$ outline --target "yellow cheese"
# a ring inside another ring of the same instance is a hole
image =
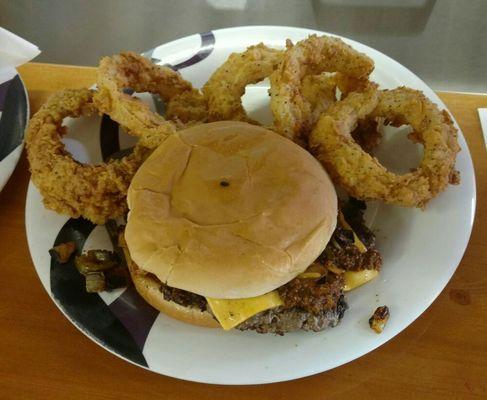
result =
[[[379,272],[378,270],[371,270],[367,269],[359,271],[346,271],[337,267],[332,262],[327,263],[327,268],[332,272],[336,274],[343,274],[344,282],[344,291],[349,291],[354,289],[370,281],[378,276]]]
[[[365,269],[360,271],[348,271],[344,272],[344,280],[345,282],[344,291],[349,291],[358,287],[368,282],[377,277],[379,272],[376,270],[369,270]]]
[[[254,315],[265,310],[283,305],[283,302],[276,290],[263,295],[255,297],[240,299],[224,299],[206,298],[209,305],[212,311],[224,330],[229,330],[248,319]]]
[[[308,279],[319,278],[323,275],[318,272],[304,272],[300,274],[299,273],[298,278],[303,279]]]
[[[338,215],[340,220],[340,221],[345,228],[352,231],[354,239],[354,244],[361,253],[365,253],[367,250],[367,248],[363,243],[358,237],[346,220],[341,212],[340,211]]]
[[[327,262],[326,267],[332,272],[336,274],[341,274],[345,271],[336,266],[332,263],[331,262]]]

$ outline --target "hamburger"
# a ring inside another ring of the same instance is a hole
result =
[[[344,299],[344,291],[372,279],[380,266],[380,256],[374,248],[373,234],[364,226],[360,208],[351,208],[355,216],[349,221],[339,209],[334,186],[320,163],[307,151],[284,137],[264,128],[237,121],[223,121],[191,127],[172,135],[150,155],[133,178],[127,196],[129,211],[121,242],[135,287],[142,297],[155,308],[171,317],[193,325],[281,334],[299,329],[317,331],[336,325],[343,316],[347,306]]]

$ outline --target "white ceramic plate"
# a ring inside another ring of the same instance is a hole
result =
[[[21,79],[14,68],[2,71],[0,87],[0,192],[7,182],[18,162],[23,146],[24,131],[29,117],[29,104],[26,90]]]
[[[425,211],[371,204],[376,218],[369,218],[377,235],[379,248],[384,258],[383,270],[379,278],[347,295],[349,309],[338,327],[319,333],[295,332],[283,337],[236,331],[226,332],[189,326],[161,315],[144,303],[132,289],[101,295],[84,293],[82,280],[72,265],[60,266],[50,260],[48,250],[54,243],[72,239],[85,248],[111,247],[105,227],[94,227],[86,220],[70,220],[45,209],[38,192],[31,183],[27,196],[26,223],[29,246],[35,267],[44,286],[63,313],[86,335],[111,352],[131,362],[162,374],[192,381],[225,384],[257,384],[295,379],[331,369],[361,356],[383,344],[404,329],[426,310],[448,282],[460,261],[468,242],[473,222],[476,198],[473,168],[466,142],[460,132],[459,139],[462,150],[456,163],[463,180],[459,186],[452,186],[430,203]],[[287,37],[296,42],[313,33],[323,33],[298,28],[253,26],[219,30],[199,35],[193,35],[158,47],[146,53],[158,63],[175,65],[184,76],[200,87],[231,52],[244,50],[247,46],[261,42],[274,46],[283,46]],[[77,130],[100,132],[100,119],[69,121],[73,133],[67,141],[69,149],[81,160],[96,162],[118,148],[118,128],[106,118],[102,121],[103,140],[100,145],[99,135],[84,135],[77,141]],[[385,55],[360,43],[344,39],[355,48],[373,58],[376,66],[372,79],[386,89],[404,85],[421,90],[442,108],[446,107],[430,88],[411,72]],[[418,150],[410,144],[405,152],[403,135],[388,136],[380,152],[381,159],[396,170],[405,167],[396,163],[403,153],[408,153],[408,162],[418,161]],[[244,99],[249,110],[265,119],[267,98],[266,83],[250,88]],[[379,336],[368,328],[368,319],[375,308],[384,304],[389,306],[392,315],[384,332]],[[120,137],[121,146],[127,145],[125,136]],[[156,109],[160,105],[145,97]]]

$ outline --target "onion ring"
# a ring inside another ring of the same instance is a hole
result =
[[[363,91],[370,87],[373,83],[369,81],[368,77],[356,78],[337,71],[334,75],[334,79],[335,83],[341,94],[340,99],[344,98],[350,93],[356,91]]]
[[[159,95],[163,101],[168,102],[177,97],[188,93],[194,97],[201,97],[201,93],[193,88],[191,84],[183,79],[180,74],[167,67],[155,65],[145,58],[132,52],[126,52],[110,57],[102,58],[99,65],[97,82],[98,90],[94,98],[95,104],[100,111],[108,115],[115,121],[124,126],[131,135],[142,137],[140,146],[147,144],[153,146],[159,143],[166,137],[174,133],[177,128],[176,124],[151,111],[145,103],[134,97],[122,92],[123,89],[131,89],[137,92],[148,92]]]
[[[283,51],[269,48],[262,43],[254,46],[251,46],[241,53],[232,53],[228,58],[211,76],[207,83],[203,86],[202,90],[208,105],[208,116],[209,121],[229,120],[236,120],[249,122],[254,124],[258,124],[257,122],[248,117],[246,112],[242,105],[241,98],[245,91],[246,85],[257,83],[269,76],[279,64],[282,58]]]
[[[323,112],[327,110],[332,104],[336,102],[336,94],[337,84],[334,76],[330,76],[322,74],[320,75],[308,75],[304,77],[301,83],[301,92],[303,97],[309,105],[310,110],[310,114],[306,122],[306,126],[313,127],[316,123]]]
[[[201,92],[194,90],[186,91],[171,98],[168,102],[166,107],[165,118],[172,121],[186,125],[190,124],[207,122],[208,118],[208,111],[205,99]]]
[[[354,131],[351,132],[352,137],[365,151],[370,153],[375,148],[379,145],[382,139],[382,132],[384,124],[384,118],[372,118],[364,120],[359,120],[357,126]]]
[[[392,90],[377,91],[375,87],[362,92],[351,93],[342,101],[336,103],[323,114],[310,136],[309,142],[312,153],[320,160],[335,181],[346,189],[351,196],[364,200],[381,200],[390,204],[423,208],[429,200],[444,190],[449,183],[454,184],[459,182],[458,172],[454,168],[456,155],[460,149],[457,139],[457,132],[448,113],[440,110],[419,91],[403,87]],[[422,143],[424,147],[424,156],[418,168],[409,173],[397,175],[387,170],[378,160],[367,153],[352,139],[351,132],[359,120],[384,117],[387,122],[395,126],[410,124],[414,132],[408,136],[414,141]]]
[[[115,160],[98,165],[87,165],[74,160],[66,150],[60,138],[66,134],[66,129],[62,126],[63,118],[71,117],[89,116],[97,111],[93,103],[93,91],[86,89],[61,91],[51,96],[30,121],[26,134],[26,145],[28,158],[32,175],[32,180],[39,190],[43,198],[44,205],[49,209],[76,218],[82,216],[97,224],[104,224],[107,219],[116,218],[124,215],[127,210],[126,193],[131,180],[141,162],[133,153],[119,160]]]
[[[202,89],[208,106],[208,121],[229,120],[240,120],[259,125],[257,121],[252,120],[247,114],[242,104],[241,97],[245,93],[246,85],[257,83],[269,76],[277,68],[285,52],[270,48],[262,44],[250,47],[242,53],[232,53],[226,61],[212,75]],[[309,102],[309,106],[312,111],[308,124],[312,126],[317,120],[320,114],[330,106],[336,99],[336,86],[335,77],[322,75],[311,75],[305,77],[301,85],[304,99]],[[289,40],[287,46],[293,46]]]
[[[310,105],[299,88],[304,77],[308,75],[318,75],[324,72],[339,72],[342,78],[341,82],[346,83],[345,77],[353,78],[359,81],[366,81],[374,67],[373,61],[367,56],[357,51],[336,37],[310,35],[307,39],[298,42],[294,47],[289,45],[281,63],[276,70],[270,77],[271,83],[271,108],[274,118],[275,130],[292,140],[299,141],[312,127],[309,122],[311,118],[312,110]]]

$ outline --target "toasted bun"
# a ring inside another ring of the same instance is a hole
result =
[[[323,251],[335,228],[337,213],[337,200],[334,187],[321,165],[305,150],[287,139],[261,127],[234,121],[224,121],[195,126],[172,135],[144,162],[133,179],[128,192],[129,213],[125,236],[132,259],[141,268],[152,273],[169,286],[189,291],[206,297],[223,298],[243,298],[261,295],[285,284],[307,268]]]
[[[166,301],[159,289],[160,283],[153,276],[143,273],[136,265],[131,258],[122,234],[120,238],[120,242],[124,253],[133,283],[138,293],[152,306],[161,312],[173,318],[181,321],[187,323],[204,327],[215,328],[221,328],[221,326],[213,317],[209,312],[203,312],[196,308],[183,306],[171,301]]]

